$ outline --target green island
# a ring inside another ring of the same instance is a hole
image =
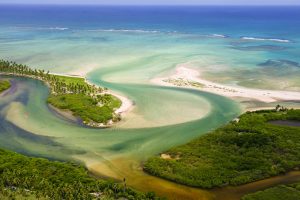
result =
[[[278,106],[273,110],[265,110],[245,113],[237,119],[218,129],[210,133],[200,137],[184,145],[170,149],[159,156],[152,157],[144,163],[144,170],[149,173],[178,183],[196,187],[207,188],[221,187],[229,185],[235,186],[263,179],[294,170],[297,170],[300,165],[300,126],[291,126],[276,124],[276,122],[289,121],[299,123],[300,119],[300,110],[286,109]]]
[[[73,115],[82,119],[83,123],[89,126],[98,127],[104,127],[120,120],[120,115],[114,111],[121,106],[121,101],[112,95],[105,92],[106,88],[99,87],[87,83],[83,77],[74,77],[51,74],[42,70],[32,69],[28,66],[4,60],[0,60],[0,74],[18,76],[27,77],[41,80],[47,84],[51,91],[47,102],[57,108],[64,110],[72,111]]]
[[[6,200],[17,199],[15,200],[28,199],[83,199],[87,200],[92,199],[110,200],[115,199],[123,199],[134,200],[138,199],[143,200],[150,200],[159,199],[153,192],[145,193],[138,192],[126,186],[126,180],[120,183],[116,183],[110,180],[98,179],[94,178],[88,174],[88,171],[80,165],[73,163],[67,163],[55,161],[50,161],[46,159],[29,157],[6,150],[0,149],[0,199]]]
[[[9,81],[5,80],[0,80],[0,93],[4,91],[5,90],[9,89],[11,85]]]
[[[287,185],[282,185],[270,188],[265,190],[243,196],[241,200],[286,200],[296,200],[300,198],[300,182],[296,183]]]

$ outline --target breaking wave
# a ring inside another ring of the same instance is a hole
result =
[[[288,43],[292,41],[285,39],[269,38],[265,38],[249,37],[241,37],[242,40],[246,40],[261,41],[268,41],[277,42]]]
[[[121,32],[136,33],[161,33],[161,31],[154,30],[150,30],[134,29],[96,29],[94,30],[89,30],[87,31],[94,32]]]
[[[18,27],[11,27],[17,29],[32,30],[56,30],[60,31],[69,30],[69,28],[65,27],[31,27],[22,26]]]
[[[212,35],[208,35],[208,37],[219,38],[228,38],[228,36],[220,34],[210,34]]]

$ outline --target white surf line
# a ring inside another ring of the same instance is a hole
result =
[[[249,37],[241,37],[242,40],[246,40],[261,41],[267,41],[278,42],[285,43],[289,43],[292,41],[285,39],[269,38],[265,38]]]
[[[240,97],[244,98],[253,99],[263,102],[269,103],[274,102],[281,100],[285,101],[292,100],[300,100],[300,92],[287,91],[275,90],[267,90],[248,88],[236,86],[229,86],[208,81],[200,77],[200,73],[193,69],[189,68],[189,64],[181,64],[176,67],[176,73],[168,77],[156,78],[151,80],[151,82],[159,85],[170,86],[175,86],[174,84],[166,82],[166,80],[171,79],[177,80],[182,79],[187,81],[191,81],[199,83],[203,86],[201,87],[195,87],[191,85],[186,87],[198,89],[207,92],[209,92],[228,97],[232,98],[236,98]],[[176,86],[179,87],[181,86]]]

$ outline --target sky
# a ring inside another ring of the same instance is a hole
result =
[[[89,4],[110,5],[300,5],[300,0],[0,0],[0,4]]]

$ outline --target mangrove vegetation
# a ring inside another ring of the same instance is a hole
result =
[[[149,173],[182,184],[204,188],[222,187],[228,185],[239,185],[270,177],[296,169],[300,166],[300,127],[273,124],[269,121],[283,120],[300,121],[300,110],[288,110],[278,106],[273,110],[267,110],[252,112],[248,112],[242,115],[237,119],[218,129],[210,133],[196,139],[187,144],[177,147],[171,149],[158,156],[150,158],[144,165],[144,170]]]
[[[112,181],[101,179],[96,179],[90,176],[85,168],[80,165],[73,163],[67,163],[45,160],[47,159],[28,157],[6,150],[0,149],[0,199],[53,199],[67,199],[71,200],[76,199],[85,199],[83,200],[95,199],[112,200],[110,199],[149,200],[159,199],[153,192],[145,193],[138,192],[126,186],[126,182],[125,178],[121,183],[116,183]]]

